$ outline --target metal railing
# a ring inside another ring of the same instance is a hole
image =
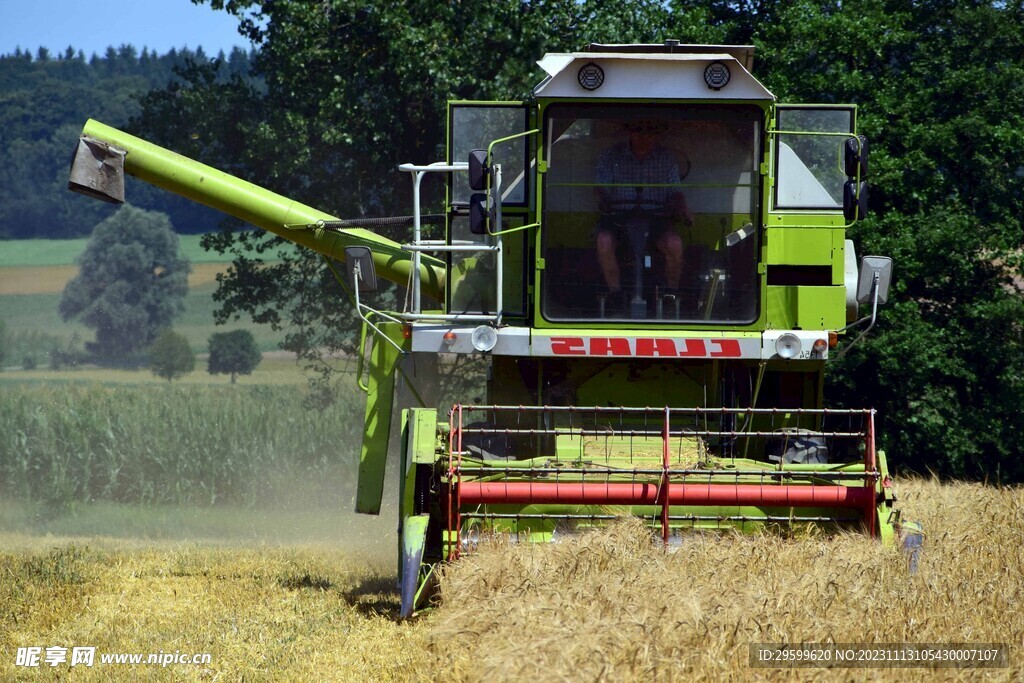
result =
[[[450,164],[438,162],[429,165],[401,164],[399,170],[410,173],[413,180],[413,234],[411,243],[402,245],[403,249],[411,253],[414,266],[410,275],[411,302],[409,310],[400,316],[407,321],[474,322],[500,324],[502,307],[503,260],[502,255],[502,239],[500,235],[489,235],[495,243],[452,243],[442,240],[423,240],[421,229],[421,202],[420,189],[423,177],[429,173],[468,172],[468,164],[461,162]],[[426,314],[422,312],[421,277],[419,270],[420,256],[424,252],[456,253],[461,252],[491,252],[495,254],[495,271],[496,289],[494,314]]]

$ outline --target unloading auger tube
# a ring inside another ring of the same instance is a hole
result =
[[[124,202],[123,172],[156,186],[223,212],[329,257],[343,261],[347,246],[365,246],[371,250],[376,270],[385,278],[402,285],[407,285],[412,267],[412,256],[393,241],[360,227],[338,229],[329,224],[340,221],[337,217],[305,205],[94,120],[90,119],[84,127],[69,181],[69,189],[110,202]],[[424,254],[421,258],[421,287],[424,294],[439,300],[443,298],[444,278],[444,262]]]

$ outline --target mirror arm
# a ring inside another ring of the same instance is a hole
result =
[[[835,355],[834,359],[839,360],[869,332],[875,325],[877,318],[880,272],[876,270],[873,275],[872,288],[872,311],[870,316],[867,316],[839,330],[841,332],[859,325],[865,321],[870,321],[868,325],[859,335],[846,345]]]
[[[358,262],[353,265],[354,279],[354,289],[355,306],[357,315],[364,325],[369,327],[378,335],[387,341],[393,346],[402,354],[406,353],[402,347],[381,331],[377,325],[371,321],[367,315],[362,312],[364,308],[370,313],[376,314],[386,318],[391,322],[402,323],[400,319],[361,303],[359,295],[359,282],[361,279],[361,266]],[[360,364],[362,361],[362,357],[360,357]]]

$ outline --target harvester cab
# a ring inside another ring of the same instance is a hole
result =
[[[117,167],[337,258],[345,251],[351,287],[364,293],[377,274],[409,287],[404,310],[385,312],[357,303],[364,326],[367,404],[356,511],[379,513],[389,444],[399,448],[402,611],[408,615],[420,604],[436,564],[456,557],[488,534],[505,534],[517,541],[545,541],[628,514],[644,519],[666,544],[678,543],[684,530],[728,527],[748,530],[809,524],[828,528],[857,527],[889,544],[901,528],[884,453],[875,447],[874,410],[824,408],[824,366],[847,330],[872,326],[891,279],[891,260],[868,256],[859,265],[845,231],[866,213],[868,152],[853,105],[782,105],[752,74],[752,46],[688,46],[670,42],[663,45],[593,45],[579,53],[546,55],[539,63],[546,75],[525,102],[453,102],[449,104],[447,158],[432,164],[399,166],[412,177],[413,212],[409,242],[399,245],[362,228],[372,221],[341,221],[94,122],[88,123],[78,157],[90,172],[73,172],[74,184],[105,198]],[[440,415],[432,397],[437,358],[452,354],[475,355],[487,363],[485,400],[459,402]],[[422,179],[440,173],[447,180],[443,237],[428,233],[420,195]],[[858,303],[871,304],[871,314],[858,318]]]

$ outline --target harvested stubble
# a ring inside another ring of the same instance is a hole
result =
[[[459,680],[593,681],[602,680],[1020,680],[1023,675],[1024,615],[1020,610],[1024,589],[1024,490],[929,482],[903,482],[904,510],[931,531],[917,574],[910,575],[903,556],[857,534],[828,538],[811,535],[787,539],[774,536],[696,535],[675,552],[664,553],[636,523],[623,522],[610,529],[543,546],[493,544],[449,568],[442,583],[443,606],[431,617],[430,644],[448,678]],[[1010,643],[1010,670],[900,669],[753,669],[748,666],[748,644],[752,642],[819,642]]]
[[[569,681],[926,680],[1024,680],[1024,615],[1020,610],[1024,589],[1024,489],[993,489],[975,484],[899,481],[904,510],[930,532],[917,574],[909,575],[901,555],[860,536],[779,538],[773,536],[697,535],[672,554],[664,552],[644,531],[628,523],[547,546],[493,544],[449,567],[442,581],[442,606],[415,621],[398,623],[394,576],[366,554],[370,548],[393,547],[381,534],[352,536],[350,545],[290,547],[145,543],[91,539],[71,546],[67,539],[0,536],[0,680],[67,678],[70,669],[16,669],[15,648],[30,645],[97,646],[99,652],[210,652],[211,666],[97,668],[74,672],[73,680],[108,680],[112,677],[163,680],[339,680]],[[1009,670],[851,669],[752,669],[747,665],[750,641],[1004,643],[1011,645]]]
[[[377,559],[356,559],[356,550],[320,547],[260,548],[116,544],[93,539],[89,548],[68,544],[52,551],[21,556],[0,552],[0,680],[60,680],[93,681],[127,680],[262,681],[405,681],[423,660],[423,643],[416,624],[398,623],[389,618],[394,580]],[[15,649],[27,646],[96,647],[94,666],[15,667]],[[177,653],[210,653],[211,664],[133,665],[100,664],[101,653]],[[2,538],[6,545],[19,544],[19,538]]]

